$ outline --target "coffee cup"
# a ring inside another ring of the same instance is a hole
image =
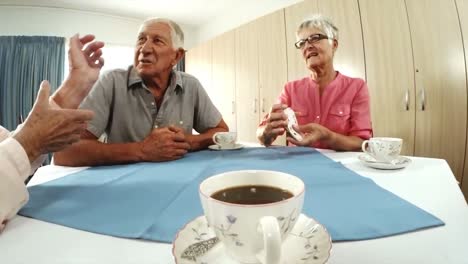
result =
[[[373,157],[376,161],[390,163],[397,158],[400,154],[403,140],[401,138],[381,137],[374,137],[364,141],[362,144],[362,150],[369,155]]]
[[[232,148],[235,146],[237,134],[236,132],[218,132],[214,134],[212,138],[213,142],[222,148]]]
[[[234,171],[218,174],[204,180],[200,185],[199,192],[202,205],[209,226],[213,229],[223,245],[228,255],[233,259],[241,263],[262,263],[275,264],[279,263],[281,256],[281,245],[288,234],[293,228],[302,210],[305,192],[305,187],[302,180],[292,175],[276,171],[256,170],[244,170],[242,171]]]

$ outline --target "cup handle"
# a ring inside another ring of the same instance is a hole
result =
[[[214,135],[213,133],[212,140],[215,144],[218,144],[218,142],[216,142],[216,136],[218,133],[217,131]]]
[[[265,216],[260,219],[260,227],[263,234],[264,246],[265,259],[264,264],[279,264],[281,257],[281,239],[280,228],[278,222],[276,218],[272,216]]]
[[[364,140],[361,146],[363,152],[369,154],[371,153],[368,151],[367,152],[367,147],[369,140]]]

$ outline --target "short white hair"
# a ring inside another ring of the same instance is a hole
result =
[[[170,28],[171,40],[172,38],[172,44],[175,49],[184,48],[184,34],[180,26],[175,22],[169,19],[163,18],[151,18],[144,21],[140,28],[140,32],[142,27],[151,24],[158,23],[162,23],[167,24]]]
[[[296,37],[299,41],[299,34],[303,29],[310,28],[314,28],[318,29],[328,36],[330,43],[334,39],[338,40],[338,29],[329,18],[324,16],[320,14],[315,14],[310,17],[310,18],[305,20],[301,23],[297,29],[296,33]]]

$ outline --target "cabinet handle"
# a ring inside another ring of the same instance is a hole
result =
[[[257,113],[257,103],[258,99],[256,97],[254,100],[254,106],[253,104],[254,109],[254,113]]]
[[[421,94],[420,92],[421,96],[420,95],[421,99],[421,110],[424,111],[425,111],[426,98],[425,97],[425,90],[423,86],[421,89]]]
[[[407,89],[405,95],[405,110],[408,111],[409,111],[409,89]]]
[[[235,101],[232,101],[232,114],[235,114],[236,109],[235,108],[236,106]]]
[[[418,69],[416,69],[416,87],[420,87],[420,103],[421,107],[420,109],[421,111],[425,111],[426,98],[425,93],[423,78],[422,72]]]
[[[262,98],[261,105],[261,109],[262,113],[265,113],[265,100],[266,99]]]

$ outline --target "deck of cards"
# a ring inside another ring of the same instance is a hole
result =
[[[289,108],[284,109],[284,112],[287,116],[288,125],[287,126],[287,130],[293,138],[297,140],[298,141],[302,141],[303,139],[299,132],[294,129],[293,126],[298,124],[295,113],[294,112],[291,108],[287,107]]]

